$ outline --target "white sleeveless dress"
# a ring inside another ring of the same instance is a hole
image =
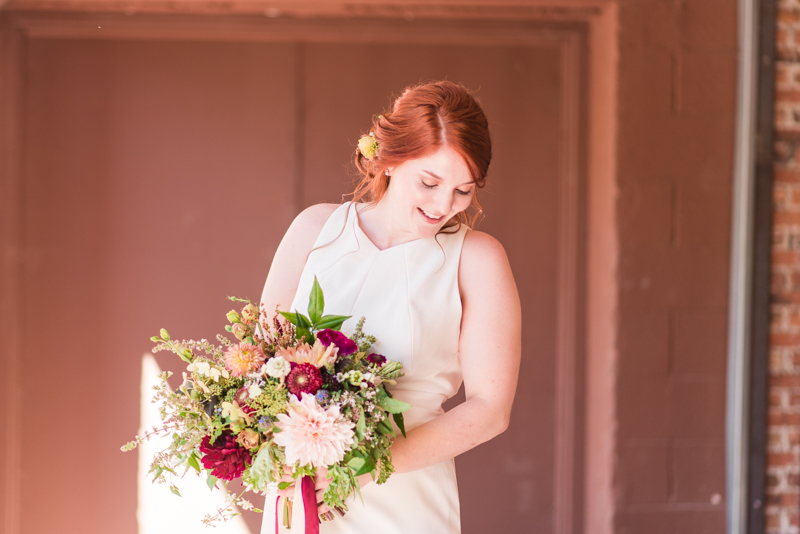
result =
[[[404,365],[405,376],[389,389],[394,396],[412,405],[404,415],[406,430],[411,430],[443,413],[442,403],[457,392],[462,381],[459,353],[459,339],[462,310],[458,284],[458,269],[462,244],[469,227],[463,226],[455,233],[414,240],[380,251],[361,229],[355,211],[365,205],[346,202],[334,211],[323,228],[305,265],[291,309],[305,313],[315,274],[324,292],[326,314],[351,315],[341,328],[344,333],[350,334],[361,317],[366,316],[364,331],[378,338],[372,350]],[[460,534],[459,502],[454,461],[451,459],[410,473],[394,473],[383,486],[372,483],[362,488],[363,504],[357,497],[348,501],[349,510],[346,515],[320,525],[320,534]],[[267,494],[261,534],[273,534],[275,526],[275,495]]]

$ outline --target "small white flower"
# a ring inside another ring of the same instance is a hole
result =
[[[210,370],[210,366],[209,362],[199,361],[191,364],[187,366],[187,371],[194,372],[202,376],[208,376],[209,370]]]
[[[218,383],[220,376],[225,378],[229,378],[229,374],[227,370],[223,369],[221,372],[219,369],[213,367],[208,370],[208,376]]]
[[[198,361],[200,362],[191,363],[187,368],[188,371],[196,373],[201,376],[206,376],[218,383],[220,376],[227,378],[230,376],[227,370],[220,371],[218,368],[212,367],[210,363],[205,361]]]
[[[269,360],[266,365],[266,373],[271,377],[280,379],[288,375],[291,370],[289,362],[282,357],[276,356]]]
[[[262,391],[258,384],[254,383],[248,389],[248,396],[250,399],[254,399],[261,395]]]

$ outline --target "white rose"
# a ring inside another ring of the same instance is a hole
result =
[[[291,369],[289,362],[282,357],[276,356],[269,360],[266,365],[266,373],[271,377],[280,379],[288,375]]]

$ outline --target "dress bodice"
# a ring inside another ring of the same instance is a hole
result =
[[[395,397],[412,405],[404,414],[406,430],[411,430],[443,413],[442,403],[457,392],[462,381],[459,353],[459,341],[462,310],[458,284],[458,269],[462,244],[468,228],[463,226],[453,233],[443,233],[380,250],[369,239],[359,225],[357,211],[364,205],[347,202],[337,208],[324,225],[307,259],[291,309],[305,314],[315,275],[323,289],[326,314],[353,316],[341,326],[344,333],[351,334],[360,317],[366,317],[364,331],[378,338],[372,350],[403,364],[405,373],[390,390]],[[383,534],[460,534],[460,510],[454,460],[450,459],[410,472],[395,473],[382,485],[371,483],[361,488],[360,498],[351,498],[346,516],[320,524],[320,534],[366,534],[376,532]],[[262,534],[273,534],[276,530],[276,495],[273,487],[266,497]]]
[[[358,213],[365,204],[346,202],[335,210],[324,225],[306,262],[291,309],[305,313],[315,275],[325,294],[325,314],[352,315],[342,326],[343,333],[351,334],[361,316],[366,317],[364,331],[378,338],[372,350],[403,364],[405,374],[391,390],[395,397],[411,404],[413,408],[405,413],[406,427],[410,429],[431,419],[441,412],[442,403],[457,392],[462,382],[458,345],[462,310],[458,284],[458,269],[462,244],[468,227],[462,225],[457,231],[414,240],[381,250],[372,243],[363,231],[358,221]]]

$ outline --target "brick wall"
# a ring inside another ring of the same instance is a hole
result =
[[[774,197],[771,308],[772,309],[769,390],[766,532],[770,534],[800,534],[800,501],[797,494],[800,481],[800,9],[800,0],[781,0],[778,5],[775,122],[775,167],[773,191]]]

